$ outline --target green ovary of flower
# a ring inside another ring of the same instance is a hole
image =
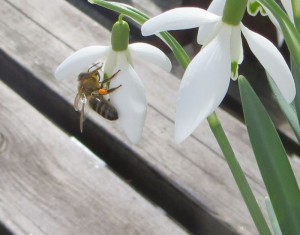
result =
[[[236,61],[232,61],[231,64],[231,76],[235,81],[238,76],[238,62]]]
[[[112,30],[112,34],[111,39],[112,49],[115,51],[123,51],[127,50],[129,42],[129,33],[130,29],[128,23],[122,19],[123,17],[124,16],[120,15],[119,20],[113,25]]]
[[[225,5],[223,13],[222,21],[232,26],[238,25],[241,21],[243,17],[245,11],[247,7],[247,0],[227,0],[225,4]]]

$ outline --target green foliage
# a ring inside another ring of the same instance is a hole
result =
[[[275,212],[278,221],[283,234],[299,234],[300,228],[299,217],[300,219],[300,192],[286,153],[281,141],[271,120],[268,114],[257,96],[246,79],[243,77],[239,77],[239,86],[245,119],[250,139],[257,163],[261,173]]]
[[[287,102],[286,101],[279,90],[272,78],[267,74],[268,80],[271,86],[273,92],[281,109],[288,121],[293,130],[298,141],[300,144],[300,128],[297,115],[294,104],[290,104]]]

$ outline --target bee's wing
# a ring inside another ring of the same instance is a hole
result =
[[[83,102],[80,114],[80,131],[82,134],[83,130],[83,123],[86,117],[85,116],[84,110],[85,106],[85,102],[84,104]]]
[[[76,111],[80,111],[80,131],[83,132],[83,122],[84,122],[86,118],[85,113],[85,109],[87,101],[87,99],[84,93],[79,92],[76,96],[74,102],[74,108]]]
[[[75,110],[76,111],[80,111],[85,103],[87,102],[87,99],[85,95],[83,94],[85,93],[78,92],[74,100],[74,104],[73,106]]]
[[[86,114],[89,113],[90,108],[88,104],[87,106],[85,101],[83,104],[82,102],[82,106],[80,112],[80,130],[82,134],[83,130],[83,123],[86,119]]]

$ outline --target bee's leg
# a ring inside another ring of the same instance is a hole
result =
[[[117,72],[113,74],[110,78],[107,78],[108,81],[112,80],[120,71],[119,69]]]
[[[111,77],[104,79],[103,80],[100,85],[100,88],[103,88],[103,85],[106,83],[110,82],[120,71],[119,69],[118,71],[111,76]]]
[[[91,93],[91,96],[95,98],[100,98],[98,97],[102,95],[100,93],[99,90],[101,89],[98,89],[94,91]]]
[[[100,88],[97,92],[93,92],[91,95],[95,96],[93,97],[99,97],[100,95],[100,98],[103,97],[103,96],[108,94],[116,90],[122,86],[122,85],[117,86],[119,87],[112,88],[107,90],[102,88]]]
[[[120,85],[114,88],[109,89],[107,90],[107,94],[108,94],[116,90],[122,86],[123,85]]]

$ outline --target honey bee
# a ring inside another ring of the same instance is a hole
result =
[[[111,120],[118,120],[118,113],[116,109],[105,96],[110,93],[121,87],[121,84],[117,87],[109,89],[109,82],[117,75],[118,71],[110,77],[105,79],[105,77],[101,82],[99,71],[102,67],[102,65],[98,67],[91,71],[90,70],[98,64],[96,64],[89,68],[88,72],[84,72],[79,74],[78,79],[79,82],[78,91],[74,101],[74,108],[76,111],[80,111],[80,131],[83,132],[83,123],[85,119],[85,106],[88,101],[91,108],[99,114],[106,119]]]

